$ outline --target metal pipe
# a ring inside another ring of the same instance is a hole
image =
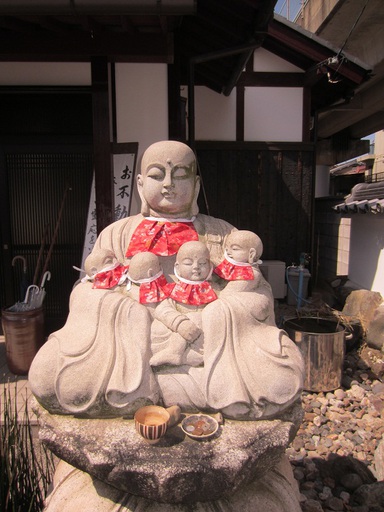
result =
[[[297,304],[297,308],[300,309],[302,304],[303,288],[303,277],[304,269],[300,264],[299,269],[299,274],[298,291]]]

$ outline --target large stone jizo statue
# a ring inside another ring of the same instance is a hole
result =
[[[258,268],[263,243],[255,233],[236,229],[225,221],[198,213],[196,200],[199,188],[195,157],[190,148],[181,142],[166,141],[153,144],[144,154],[137,183],[142,202],[142,213],[112,224],[101,233],[85,264],[87,277],[75,286],[71,295],[69,316],[64,327],[51,335],[32,363],[28,379],[35,397],[31,403],[40,424],[39,437],[59,459],[52,488],[46,502],[45,512],[76,512],[82,509],[104,512],[189,512],[237,511],[300,512],[299,493],[285,450],[296,434],[302,418],[300,399],[304,369],[300,352],[284,331],[276,328],[271,289]],[[176,413],[175,421],[167,423],[167,432],[154,444],[148,443],[145,431],[138,429],[133,416],[143,405],[165,406]],[[183,422],[192,420],[194,411],[225,418],[223,423],[206,439],[193,440],[182,428]]]
[[[137,186],[142,202],[141,213],[115,222],[103,230],[85,264],[88,279],[76,285],[71,294],[69,315],[64,327],[50,336],[33,361],[29,375],[31,388],[39,403],[51,414],[77,415],[91,418],[132,417],[139,407],[149,404],[171,405],[178,404],[183,412],[205,411],[211,413],[221,411],[224,417],[239,420],[254,420],[276,417],[298,399],[301,391],[303,367],[300,352],[284,331],[276,327],[270,285],[257,274],[257,286],[237,286],[213,271],[224,262],[242,270],[234,280],[252,280],[257,269],[256,250],[245,252],[247,260],[239,264],[229,255],[231,247],[237,246],[228,235],[238,230],[225,221],[198,213],[197,200],[199,184],[194,153],[187,145],[172,140],[152,144],[143,155]],[[190,254],[184,249],[180,254],[181,265],[186,266],[187,280],[175,271],[176,258],[182,245],[200,241],[203,256],[199,255],[199,245],[191,244]],[[167,344],[178,341],[181,352],[177,359],[160,355]],[[207,270],[202,280],[199,266]],[[253,274],[244,274],[251,267]]]

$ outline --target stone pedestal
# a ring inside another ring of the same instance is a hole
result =
[[[258,421],[241,421],[226,420],[212,440],[196,441],[184,436],[179,424],[171,427],[157,445],[148,445],[136,432],[133,420],[120,418],[106,419],[84,419],[67,416],[52,415],[34,401],[32,407],[38,417],[40,428],[39,437],[64,462],[60,462],[55,477],[54,488],[47,502],[46,512],[87,510],[102,511],[187,511],[193,506],[195,511],[223,510],[249,512],[257,510],[272,512],[300,512],[298,493],[290,465],[285,457],[285,450],[294,437],[302,419],[301,404],[295,404],[278,419]]]
[[[232,512],[254,512],[259,510],[265,512],[301,512],[298,487],[294,479],[290,465],[286,457],[282,456],[280,462],[263,476],[242,487],[230,497],[217,500],[190,504],[173,504],[157,502],[126,493],[93,477],[86,473],[77,469],[62,461],[59,464],[55,475],[54,488],[47,501],[45,512],[77,512],[81,511],[104,512],[172,512],[215,512],[219,511]]]

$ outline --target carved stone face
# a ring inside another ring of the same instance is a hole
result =
[[[200,242],[186,242],[179,251],[175,265],[177,272],[179,276],[190,281],[202,281],[206,279],[210,273],[211,268],[211,264],[208,251],[205,245]]]
[[[143,204],[142,213],[149,215],[175,218],[190,217],[196,209],[196,199],[199,188],[199,179],[196,175],[196,164],[194,155],[191,149],[184,144],[174,141],[164,141],[151,145],[143,156],[140,175],[138,175],[138,188]]]
[[[252,232],[244,230],[240,230],[232,233],[228,236],[225,247],[226,252],[229,257],[238,262],[245,263],[251,263],[260,258],[263,248],[260,238]]]
[[[252,250],[247,246],[242,245],[239,243],[232,243],[226,243],[226,252],[229,257],[238,262],[244,263],[248,263],[252,261],[250,251]]]

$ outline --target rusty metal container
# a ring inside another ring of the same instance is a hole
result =
[[[10,311],[6,309],[2,309],[2,326],[5,338],[6,358],[8,368],[14,375],[27,375],[33,359],[45,340],[44,329],[44,309],[41,307],[34,309],[20,312]]]
[[[317,392],[324,391],[331,391],[337,389],[341,384],[345,351],[345,327],[336,321],[313,317],[294,318],[286,320],[283,325],[284,329],[299,348],[304,358],[305,367],[304,390]]]

